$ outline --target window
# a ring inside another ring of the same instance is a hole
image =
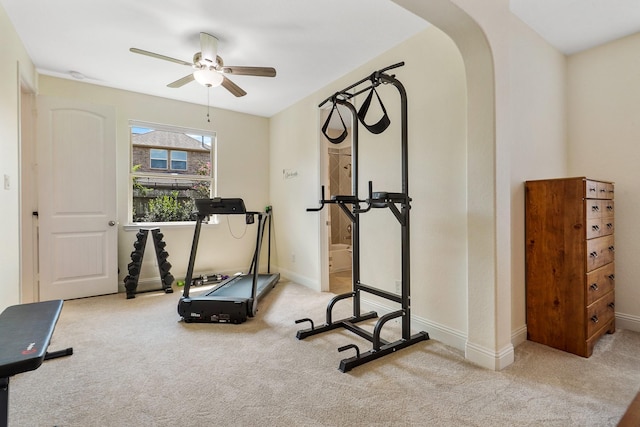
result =
[[[171,150],[171,170],[180,170],[187,171],[187,151],[179,151]]]
[[[155,169],[167,169],[167,161],[168,155],[167,157],[168,152],[167,150],[157,149],[150,149],[150,168]]]
[[[212,197],[216,194],[215,183],[215,165],[216,141],[214,132],[180,128],[169,126],[130,121],[131,173],[130,219],[132,223],[160,223],[189,221],[194,220],[195,199]]]

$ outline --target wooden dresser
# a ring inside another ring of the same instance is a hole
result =
[[[615,332],[614,274],[614,183],[578,177],[572,178],[526,181],[525,189],[526,295],[527,336],[529,340],[540,343],[585,357],[591,356],[595,343],[603,334]]]

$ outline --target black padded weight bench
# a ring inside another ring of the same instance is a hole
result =
[[[42,302],[16,305],[6,308],[0,315],[0,427],[8,427],[9,389],[9,378],[17,374],[34,370],[40,367],[44,360],[65,356],[73,354],[73,349],[69,348],[54,352],[48,353],[47,350],[63,305],[62,299]]]

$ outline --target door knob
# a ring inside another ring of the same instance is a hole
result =
[[[108,225],[111,226],[115,226],[116,222],[112,220],[108,222]]]

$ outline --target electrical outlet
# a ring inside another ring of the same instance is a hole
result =
[[[402,290],[402,284],[401,280],[396,280],[395,283],[395,291],[397,294],[401,294]]]

